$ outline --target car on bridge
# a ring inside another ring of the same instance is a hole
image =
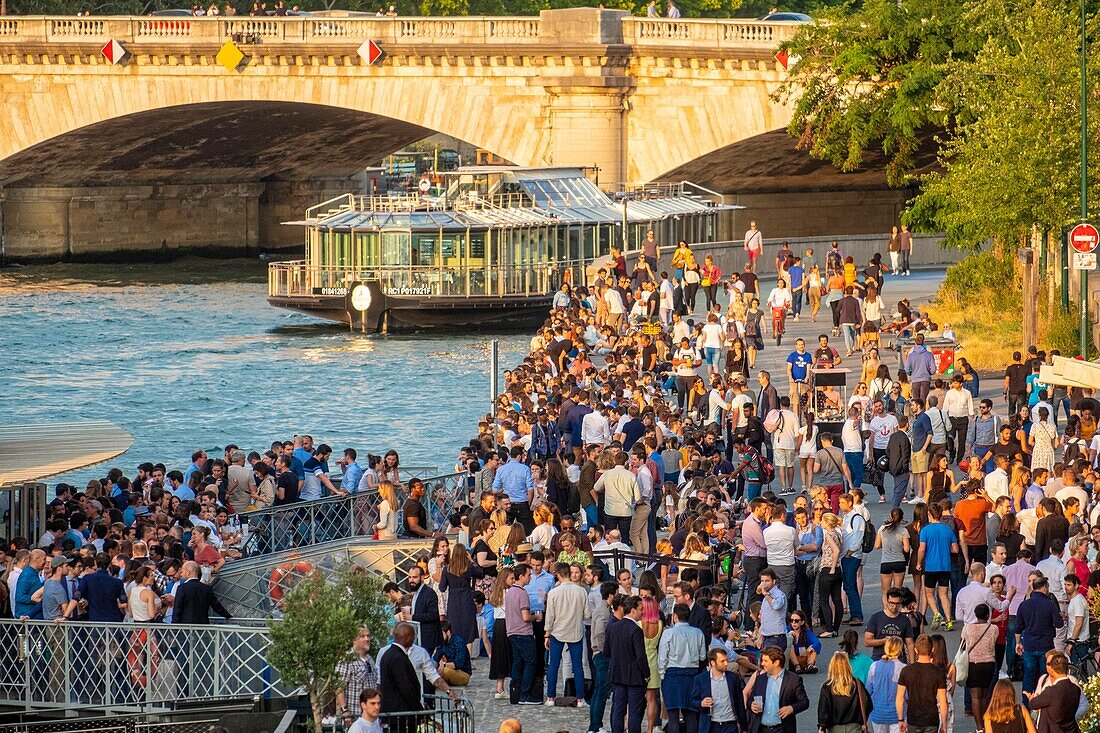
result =
[[[759,20],[768,21],[792,21],[806,23],[812,23],[814,19],[807,14],[795,12],[774,12],[763,17]]]

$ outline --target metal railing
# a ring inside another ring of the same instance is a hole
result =
[[[282,609],[282,601],[300,579],[310,574],[319,573],[328,578],[350,564],[398,583],[405,581],[409,569],[431,550],[430,539],[414,540],[372,541],[357,536],[273,554],[239,560],[223,567],[214,586],[215,594],[233,616],[278,616]]]
[[[164,720],[164,713],[156,713],[156,721],[148,715],[137,714],[129,715],[110,714],[91,717],[65,718],[53,720],[0,724],[0,733],[209,733],[210,729],[220,721],[218,717],[195,719]]]
[[[559,286],[561,267],[543,264],[459,268],[424,266],[355,267],[312,266],[303,261],[273,263],[269,265],[269,297],[288,297],[345,295],[350,282],[377,281],[388,296],[458,296],[547,295]]]
[[[379,506],[382,500],[376,491],[343,496],[334,496],[238,514],[243,525],[247,524],[248,532],[240,547],[245,557],[260,557],[310,545],[355,537],[371,537],[379,520]],[[467,500],[465,474],[447,474],[424,479],[425,493],[421,500],[428,518],[429,529],[434,530],[442,528],[456,501],[460,499]],[[398,534],[404,531],[401,509],[408,497],[404,489],[395,490],[398,506],[391,508],[398,513]]]
[[[172,708],[177,702],[262,698],[284,695],[277,672],[264,658],[270,639],[266,628],[219,625],[202,626],[155,624],[131,624],[0,620],[0,699],[27,709],[133,709]]]
[[[418,731],[431,731],[435,733],[475,733],[473,708],[469,700],[461,696],[456,702],[445,696],[426,696],[425,700],[428,706],[424,711],[404,713],[385,713],[380,716],[380,722],[385,730],[400,733]]]

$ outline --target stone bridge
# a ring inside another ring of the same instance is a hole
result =
[[[773,56],[779,43],[793,34],[798,24],[735,20],[674,20],[634,18],[621,11],[569,8],[526,18],[363,18],[359,17],[227,18],[121,17],[88,18],[0,17],[0,94],[4,134],[0,136],[0,241],[8,258],[88,257],[125,249],[240,248],[297,242],[299,233],[277,222],[299,216],[305,207],[348,188],[355,173],[385,155],[435,132],[445,133],[521,165],[597,166],[601,182],[647,182],[723,149],[744,144],[749,157],[752,139],[786,126],[790,111],[769,99],[785,75]],[[218,54],[228,40],[244,55],[237,67],[220,65]],[[371,65],[357,52],[368,38],[379,44],[384,56]],[[116,40],[126,55],[114,64],[99,49]]]

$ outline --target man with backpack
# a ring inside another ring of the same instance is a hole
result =
[[[865,552],[868,552],[866,537],[870,533],[872,549],[874,542],[874,530],[867,518],[865,508],[862,512],[856,509],[856,496],[852,493],[842,494],[839,501],[842,517],[842,531],[844,542],[841,561],[844,591],[847,598],[850,617],[848,624],[854,626],[863,625],[863,611],[857,581],[857,575]]]
[[[743,475],[745,483],[744,499],[750,503],[760,496],[763,486],[768,484],[775,478],[775,469],[773,464],[769,461],[757,450],[748,443],[745,436],[735,435],[732,439],[735,454],[734,459],[737,463],[735,469],[730,475],[730,481]]]

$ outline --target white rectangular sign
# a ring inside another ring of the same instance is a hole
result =
[[[1089,253],[1073,252],[1073,267],[1077,270],[1093,270],[1097,269],[1097,254],[1094,252]]]

